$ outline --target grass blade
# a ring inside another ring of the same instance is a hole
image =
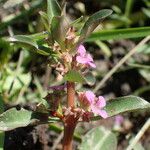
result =
[[[112,39],[116,40],[131,38],[135,38],[144,37],[150,35],[150,27],[141,27],[137,28],[132,28],[122,29],[108,30],[96,32],[92,34],[91,35],[88,39],[85,40],[88,42],[90,42],[98,40],[112,40]]]

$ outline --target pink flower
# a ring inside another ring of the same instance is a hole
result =
[[[80,45],[77,51],[77,55],[76,60],[77,62],[88,66],[94,68],[96,68],[96,66],[91,55],[87,53],[86,54],[86,50],[84,46],[82,45]]]
[[[91,112],[93,112],[95,114],[99,115],[104,118],[107,118],[108,116],[106,111],[102,109],[106,106],[106,102],[104,98],[105,97],[99,96],[98,99],[92,91],[87,91],[84,93],[80,93],[79,95],[79,99],[83,107],[85,107],[85,106],[89,108]]]
[[[123,116],[119,115],[115,116],[115,124],[120,126],[123,122],[124,120]]]

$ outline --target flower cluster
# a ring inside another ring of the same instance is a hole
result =
[[[66,35],[65,45],[65,49],[63,50],[59,44],[55,44],[54,49],[57,53],[58,50],[59,59],[60,61],[55,64],[54,65],[54,66],[59,73],[59,74],[63,76],[63,75],[67,74],[69,70],[73,69],[74,71],[78,71],[82,74],[80,75],[85,75],[86,71],[90,71],[87,69],[92,68],[96,68],[96,66],[92,57],[86,50],[83,44],[79,45],[77,49],[75,51],[71,51],[72,45],[74,43],[75,43],[77,37],[73,28],[69,28],[69,29]],[[103,108],[105,107],[106,103],[105,99],[101,96],[97,97],[95,95],[92,91],[87,91],[85,92],[79,92],[78,95],[78,99],[80,103],[80,106],[78,110],[77,107],[73,108],[66,108],[64,112],[62,112],[64,115],[69,113],[72,117],[74,113],[76,117],[77,115],[78,117],[76,118],[80,118],[83,120],[87,120],[88,122],[93,114],[101,116],[103,118],[107,118],[108,116],[106,112]],[[55,86],[49,87],[50,90],[57,91],[65,90],[66,86],[67,85],[64,85],[60,86]]]
[[[83,109],[88,109],[86,110],[95,113],[93,114],[99,115],[103,118],[107,118],[108,116],[106,112],[103,108],[104,108],[106,104],[106,99],[105,101],[104,97],[101,96],[97,97],[95,95],[92,91],[85,91],[87,92],[82,92],[78,94],[79,100],[80,104]]]

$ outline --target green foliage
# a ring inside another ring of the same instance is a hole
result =
[[[24,24],[28,26],[32,25],[33,29],[32,33],[36,31],[40,32],[35,34],[27,35],[16,35],[9,38],[9,42],[17,43],[14,47],[15,55],[18,55],[18,50],[22,49],[32,50],[37,53],[51,58],[57,57],[57,55],[51,48],[55,41],[59,43],[62,49],[69,48],[64,46],[65,44],[65,38],[68,27],[72,26],[78,29],[77,34],[79,38],[77,45],[85,40],[88,42],[95,42],[101,49],[102,47],[104,53],[109,57],[111,56],[111,51],[105,44],[100,41],[104,40],[117,40],[129,38],[137,38],[146,36],[150,34],[150,27],[139,27],[143,26],[149,16],[149,4],[147,0],[143,0],[146,4],[143,9],[136,12],[132,11],[133,1],[131,0],[122,3],[126,4],[124,11],[120,5],[117,6],[115,1],[107,2],[103,1],[104,5],[110,7],[110,2],[116,13],[109,19],[103,22],[103,19],[110,15],[112,11],[108,9],[101,10],[89,17],[85,23],[83,23],[83,16],[69,24],[64,10],[62,12],[57,0],[47,0],[47,13],[41,11],[40,13],[42,20],[42,24],[44,24],[46,31],[42,32],[41,31],[40,21],[36,20],[30,21],[29,16],[36,16],[37,8],[43,8],[45,1],[39,0],[31,2],[29,1],[28,9],[27,10],[21,2],[24,0],[18,0],[13,3],[13,0],[9,0],[5,3],[5,7],[10,8],[20,5],[19,12],[10,15],[4,14],[5,18],[2,17],[2,23],[0,23],[0,34],[6,31],[8,26],[10,34],[11,28],[15,35],[17,33],[26,34],[19,30],[10,25],[15,24],[19,25],[22,20],[24,22],[25,17],[29,18],[28,22]],[[14,69],[17,64],[13,59],[6,67],[9,58],[13,58],[11,45],[6,40],[0,39],[0,71],[6,66],[2,73],[0,73],[0,92],[9,93],[6,97],[5,101],[10,104],[26,103],[29,99],[32,102],[39,102],[47,91],[42,88],[43,83],[43,79],[35,78],[32,82],[32,73],[25,73],[29,66],[23,63],[18,72]],[[3,100],[0,95],[0,130],[5,131],[11,130],[20,127],[24,127],[40,120],[37,119],[38,113],[49,113],[49,112],[43,103],[41,103],[35,113],[37,113],[35,117],[33,112],[24,109],[18,110],[13,108],[3,113]],[[116,150],[117,142],[115,135],[106,129],[100,127],[91,130],[84,138],[79,149],[83,150],[87,148],[97,150],[101,149],[103,150],[112,149]],[[121,97],[108,101],[105,109],[110,117],[121,113],[145,109],[150,109],[150,104],[141,98],[133,96],[127,96],[125,97]],[[71,70],[63,77],[67,81],[82,83],[86,83],[92,86],[94,85],[96,80],[92,74],[90,73],[83,75],[79,72]],[[148,63],[144,64],[140,63],[130,63],[129,66],[137,69],[141,75],[146,81],[150,82],[149,69]],[[144,44],[137,53],[149,55],[149,44]],[[0,131],[0,150],[3,149],[4,133]],[[29,54],[29,61],[34,61],[35,65],[39,64],[38,59],[33,59],[33,55],[27,51]],[[103,30],[92,33],[101,21]],[[44,122],[48,123],[58,121],[59,119],[50,117]],[[103,119],[98,116],[94,116],[92,120]],[[37,66],[38,70],[38,73],[43,75],[42,71]],[[55,82],[52,74],[52,78],[48,79],[51,82]],[[140,26],[135,28],[128,28],[131,26],[129,25]],[[126,27],[126,29],[115,29],[118,27]],[[107,26],[114,29],[108,30],[107,31]],[[21,43],[21,47],[18,46],[18,43]],[[140,147],[138,143],[136,149]],[[35,28],[35,24],[37,24],[37,28]],[[7,92],[11,89],[11,93]],[[25,62],[27,59],[23,58]],[[7,101],[12,100],[11,103]],[[0,6],[2,3],[0,0]],[[34,93],[33,90],[32,85],[34,89]]]
[[[76,82],[83,83],[84,81],[84,79],[82,75],[78,72],[74,70],[70,70],[64,77],[65,80],[67,81]]]
[[[79,41],[83,41],[83,39],[85,39],[93,32],[95,28],[99,25],[100,21],[109,16],[112,12],[113,11],[108,9],[104,9],[102,10],[101,10],[97,12],[91,16],[89,18],[85,23],[82,29],[81,30],[80,37]]]
[[[51,30],[53,41],[57,41],[60,45],[62,49],[63,47],[63,43],[65,40],[66,33],[68,29],[69,24],[67,22],[65,16],[62,15],[62,16],[53,17],[51,25]]]
[[[6,41],[2,39],[0,39],[0,71],[3,67],[8,61],[11,55],[12,49],[9,43],[9,42]]]
[[[47,112],[42,113],[37,111],[33,112],[22,108],[19,110],[16,109],[16,108],[12,108],[8,110],[1,114],[0,115],[0,131],[7,131],[15,129],[21,127],[25,127],[29,125],[31,125],[42,124],[46,122],[46,123],[50,122],[48,123],[53,123],[59,121],[59,119],[54,117],[48,117],[48,116]]]
[[[123,97],[119,97],[115,99],[113,99],[107,102],[107,104],[105,108],[106,112],[107,112],[109,117],[110,117],[120,114],[120,113],[129,112],[145,109],[149,109],[150,107],[150,103],[139,97],[133,96],[127,96]],[[92,120],[97,120],[101,118],[98,116],[94,117],[93,116]]]
[[[9,40],[11,42],[19,42],[23,43],[28,44],[36,48],[37,49],[38,49],[38,45],[36,41],[32,38],[28,37],[30,36],[22,35],[15,35],[17,36],[10,37]]]
[[[46,13],[41,11],[38,13],[41,15],[41,19],[44,26],[46,30],[50,32],[50,28],[49,19]]]
[[[96,80],[94,76],[93,76],[91,72],[90,72],[85,75],[83,75],[78,72],[74,70],[70,70],[64,77],[65,80],[68,81],[81,83],[85,83],[92,86],[93,85],[95,84]]]
[[[89,73],[87,73],[84,77],[85,84],[86,82],[87,84],[92,86],[93,85],[95,84],[96,80],[96,79],[90,71]]]
[[[3,83],[3,89],[4,91],[7,90],[5,91],[9,90],[10,86],[11,86],[12,82],[14,82],[13,89],[15,91],[21,89],[24,85],[27,86],[30,84],[31,78],[31,74],[30,73],[26,74],[24,74],[20,72],[19,71],[17,75],[15,78],[15,73],[11,72],[10,73],[8,77],[7,77]]]
[[[146,149],[142,146],[141,142],[140,142],[136,143],[136,144],[133,149],[134,150],[144,150]],[[130,143],[131,143],[131,142],[130,141]]]
[[[31,49],[35,52],[45,56],[49,56],[53,54],[54,54],[54,53],[51,48],[49,48],[47,44],[44,44],[46,43],[42,40],[47,37],[47,33],[45,32],[41,33],[39,33],[31,35],[19,35],[13,36],[8,39],[11,42],[18,42],[23,44],[23,46],[24,46],[28,45],[34,48]]]
[[[37,41],[42,40],[48,38],[48,34],[50,34],[46,31],[42,31],[44,32],[41,32],[29,35],[27,37],[31,38]]]
[[[51,24],[51,22],[53,18],[53,17],[58,16],[60,16],[61,12],[61,9],[57,1],[58,0],[47,0],[47,13],[49,21],[49,24]]]
[[[22,108],[21,110],[16,110],[15,108],[11,108],[13,109],[10,109],[6,111],[0,115],[0,130],[3,131],[7,131],[20,127],[24,127],[30,124],[31,123],[31,119],[32,113],[31,111],[28,111]]]
[[[149,35],[150,33],[150,27],[138,27],[136,28],[132,28],[122,29],[106,30],[101,31],[90,34],[92,35],[85,41],[91,42],[97,40],[112,40],[112,39],[116,40],[120,39],[135,38],[144,37]]]
[[[117,139],[115,134],[108,130],[102,127],[96,127],[98,128],[94,128],[87,133],[82,139],[82,142],[80,146],[79,145],[79,150],[86,150],[88,148],[90,150],[110,150],[111,147],[111,150],[116,150],[117,148]]]
[[[150,66],[146,66],[149,67],[149,69],[145,69],[143,66],[140,70],[139,68],[139,73],[140,73],[142,77],[146,79],[146,81],[150,82],[150,70]],[[142,70],[142,68],[143,68],[143,69]]]

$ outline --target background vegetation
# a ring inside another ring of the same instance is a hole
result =
[[[96,83],[91,86],[85,84],[82,88],[89,88],[94,90],[97,95],[102,95],[107,99],[111,99],[117,97],[129,95],[134,95],[142,97],[148,101],[150,101],[150,44],[146,41],[140,48],[136,48],[132,54],[128,55],[131,50],[145,37],[150,35],[150,0],[114,0],[89,0],[85,1],[75,0],[68,0],[67,7],[67,11],[68,19],[73,20],[81,16],[85,16],[81,19],[85,20],[88,16],[101,9],[108,8],[113,9],[113,14],[102,22],[92,35],[88,38],[85,44],[87,50],[92,54],[97,66],[97,70],[92,72],[96,79]],[[42,23],[44,20],[41,11],[46,11],[46,0],[0,0],[0,91],[1,95],[0,100],[0,112],[14,106],[18,109],[22,107],[26,108],[30,110],[34,110],[36,104],[41,102],[46,94],[49,86],[55,85],[60,82],[59,77],[55,80],[57,73],[46,64],[52,60],[42,51],[38,51],[33,47],[16,43],[9,43],[9,37],[15,35],[22,35],[33,34],[32,38],[35,39],[35,33],[42,32],[45,28]],[[59,123],[56,125],[40,125],[36,127],[31,126],[24,128],[20,128],[13,131],[6,132],[4,146],[6,150],[22,150],[26,149],[31,150],[46,149],[61,149],[61,143],[62,135],[61,133],[62,129]],[[81,140],[82,135],[92,128],[97,126],[102,125],[111,130],[118,136],[118,150],[126,149],[125,148],[131,140],[139,131],[149,117],[149,112],[143,112],[129,113],[123,115],[124,120],[119,127],[116,127],[115,118],[112,118],[96,122],[79,124],[75,138],[75,146],[78,146]],[[142,149],[149,150],[150,146],[150,130],[148,130],[141,139],[137,146],[137,149],[142,150]],[[76,28],[81,28],[83,24],[81,20],[76,24]],[[112,68],[116,68],[111,76],[107,74]],[[120,60],[125,56],[128,58],[124,62],[120,64]],[[26,41],[27,44],[32,41]],[[38,53],[42,53],[44,55],[39,55]],[[78,84],[78,88],[82,87]],[[117,67],[115,66],[121,64]]]

